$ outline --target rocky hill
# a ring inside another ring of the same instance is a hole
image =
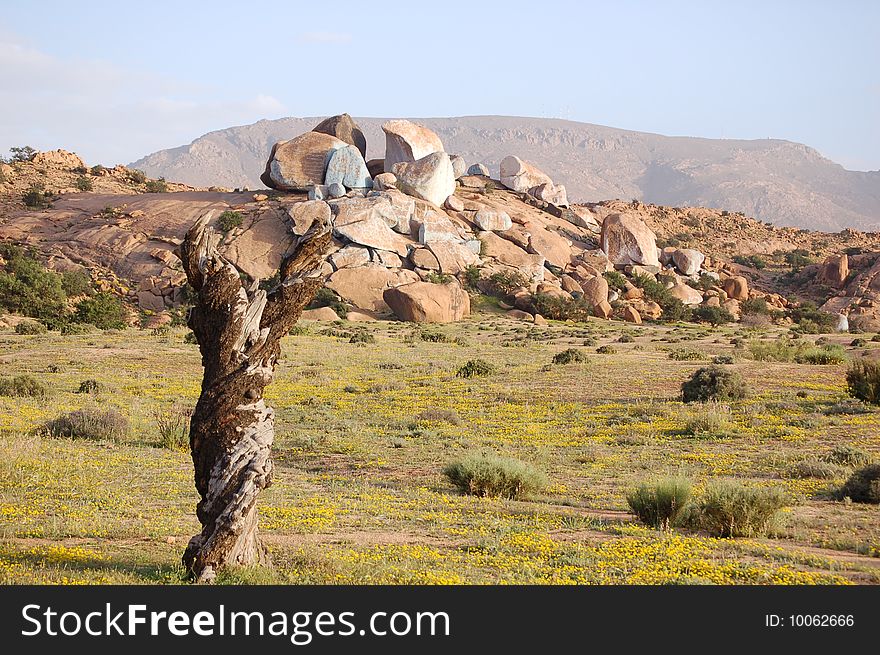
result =
[[[672,206],[702,206],[743,213],[771,223],[832,232],[850,227],[866,231],[880,230],[880,171],[856,172],[846,170],[805,145],[779,140],[726,140],[663,136],[562,120],[492,116],[418,119],[440,137],[448,152],[462,155],[468,161],[483,161],[496,176],[501,159],[512,153],[534,163],[567,188],[572,201],[593,202],[613,198]],[[161,176],[195,185],[260,188],[259,174],[273,144],[311,130],[320,118],[285,118],[215,131],[196,139],[191,144],[151,154],[131,164],[154,177]],[[383,156],[384,142],[381,118],[358,118],[368,145],[367,158]]]

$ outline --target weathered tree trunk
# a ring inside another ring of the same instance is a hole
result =
[[[204,371],[201,393],[191,419],[190,443],[195,472],[195,485],[201,498],[196,513],[204,529],[190,540],[182,560],[194,580],[209,583],[223,566],[267,563],[267,554],[257,535],[257,494],[272,483],[271,448],[274,436],[274,411],[263,402],[263,390],[272,380],[282,338],[294,326],[302,310],[322,283],[317,276],[330,240],[329,225],[315,224],[281,263],[278,286],[268,292],[259,288],[259,279],[246,284],[247,277],[216,251],[221,238],[209,225],[210,212],[189,230],[179,250],[190,286],[199,294],[188,321],[199,343]]]

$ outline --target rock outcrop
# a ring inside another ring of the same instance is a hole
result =
[[[603,222],[601,233],[601,246],[610,261],[616,266],[634,265],[654,266],[659,269],[660,264],[657,253],[656,238],[653,232],[636,216],[624,213],[608,215]]]
[[[384,123],[382,128],[386,136],[386,145],[384,163],[385,172],[393,172],[395,164],[403,162],[414,162],[436,152],[443,152],[443,145],[439,137],[430,129],[407,120],[394,120]],[[452,167],[450,162],[450,171],[452,174]]]
[[[317,132],[308,132],[290,140],[277,143],[272,149],[264,172],[260,179],[270,188],[287,191],[306,191],[311,186],[323,184],[326,168],[331,156],[337,150],[347,146],[345,142],[333,136]]]
[[[335,137],[357,148],[362,157],[366,158],[366,139],[361,129],[348,113],[333,116],[326,119],[313,128],[312,131],[327,134]]]
[[[455,192],[455,179],[453,169],[448,155],[443,152],[434,152],[414,161],[397,162],[393,166],[392,171],[397,178],[399,188],[410,195],[430,202],[438,206],[442,206],[446,199]]]
[[[388,289],[384,293],[384,300],[400,320],[424,323],[446,323],[460,320],[470,314],[470,301],[468,295],[456,281],[446,284],[436,284],[425,282],[416,282]]]

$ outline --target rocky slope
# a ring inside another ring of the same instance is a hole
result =
[[[778,224],[834,232],[848,227],[872,231],[880,229],[880,172],[849,172],[805,145],[779,140],[723,140],[662,136],[563,120],[491,116],[418,119],[439,136],[448,152],[462,155],[468,161],[483,161],[496,176],[501,159],[513,154],[535,163],[557,181],[566,185],[573,202],[595,202],[610,198],[629,199],[669,206],[704,206],[739,212]],[[131,164],[150,174],[201,186],[261,187],[259,176],[272,144],[311,130],[319,118],[287,118],[211,132],[184,146],[154,153]],[[367,158],[382,156],[384,141],[381,126],[387,119],[357,119],[368,144]]]

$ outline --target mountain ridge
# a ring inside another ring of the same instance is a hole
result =
[[[447,151],[464,156],[469,163],[486,162],[494,176],[501,158],[515,153],[541,167],[556,181],[565,184],[573,201],[592,202],[616,198],[674,206],[705,206],[745,213],[776,224],[833,232],[849,227],[869,231],[880,230],[880,171],[850,171],[806,145],[780,139],[715,139],[687,136],[668,136],[565,120],[502,116],[468,116],[452,118],[413,118],[438,133]],[[323,117],[291,117],[214,130],[185,145],[152,153],[130,164],[154,177],[161,176],[194,185],[260,188],[259,175],[272,144],[312,129]],[[383,118],[355,118],[367,137],[368,157],[384,156]]]

